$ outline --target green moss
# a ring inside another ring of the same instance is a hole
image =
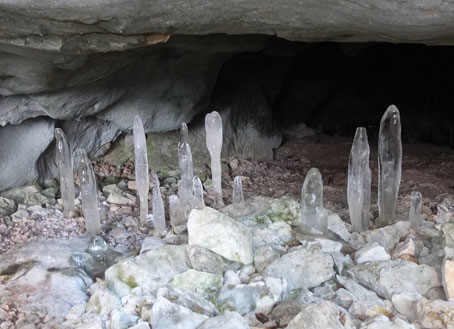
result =
[[[126,276],[122,268],[119,266],[117,270],[118,279],[123,282],[127,285],[132,289],[138,286],[138,284],[134,277],[130,275]]]
[[[300,215],[300,204],[296,201],[290,198],[284,197],[280,199],[274,200],[266,210],[254,218],[255,221],[260,224],[264,224],[282,221],[290,225],[296,225],[297,220]]]

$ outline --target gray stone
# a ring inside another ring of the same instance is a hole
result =
[[[175,275],[186,271],[189,269],[186,263],[186,246],[178,246],[168,245],[160,248],[151,250],[135,257],[125,259],[107,269],[105,276],[107,286],[111,289],[118,295],[122,297],[130,293],[133,288],[140,287],[146,291],[155,294],[158,288],[168,283]]]
[[[222,286],[223,280],[222,276],[218,274],[214,274],[202,272],[191,269],[187,271],[176,275],[175,275],[168,286],[174,289],[179,289],[183,291],[191,291],[202,296],[203,297],[208,298],[216,295]]]
[[[415,292],[423,295],[427,293],[429,289],[441,286],[441,282],[437,273],[433,268],[427,265],[418,265],[414,263],[401,260],[390,260],[392,261],[374,262],[369,262],[357,265],[351,268],[347,271],[348,275],[356,281],[374,291],[381,296],[390,299],[395,293],[410,292]]]
[[[41,155],[46,149],[54,138],[54,123],[51,119],[39,118],[40,119],[28,120],[19,125],[10,125],[0,128],[0,154],[2,155],[0,159],[0,171],[2,174],[0,177],[0,191],[19,186],[31,183],[37,179],[39,175],[36,164]]]
[[[413,292],[405,292],[398,294],[394,294],[392,297],[392,302],[394,307],[399,313],[403,315],[411,322],[415,321],[416,315],[416,302],[423,298],[420,294]]]
[[[90,312],[94,312],[100,314],[108,314],[114,310],[121,308],[121,301],[119,297],[114,293],[110,290],[106,288],[103,284],[97,283],[90,288],[90,292],[91,296],[86,306],[86,310]]]
[[[117,310],[113,310],[111,314],[111,329],[127,329],[136,324],[139,317],[138,317],[134,315],[123,312]]]
[[[252,241],[251,233],[248,228],[242,224],[223,214],[209,207],[200,210],[194,209],[190,212],[187,226],[189,237],[189,244],[202,246],[232,261],[240,262],[244,264],[249,264],[253,262]]]
[[[0,197],[0,216],[7,216],[15,212],[16,208],[16,203],[12,200],[4,197]]]
[[[387,317],[383,315],[374,318],[368,321],[364,322],[360,325],[359,329],[416,329],[413,325],[397,317],[391,320]]]
[[[66,240],[57,239],[37,240],[16,246],[0,256],[0,271],[2,278],[0,285],[0,300],[7,304],[13,303],[18,312],[29,314],[43,313],[54,319],[58,323],[62,323],[66,316],[75,305],[85,305],[88,298],[86,292],[92,281],[84,272],[74,267],[69,261],[71,254],[75,252],[80,252],[86,249],[88,244],[88,239],[82,238],[73,238]]]
[[[386,251],[383,247],[376,242],[374,242],[366,245],[357,251],[354,255],[354,259],[357,264],[360,264],[365,262],[374,261],[386,261],[391,259],[391,257]]]
[[[367,242],[369,243],[376,242],[382,246],[387,250],[385,251],[391,252],[402,237],[406,236],[409,232],[410,228],[410,223],[407,221],[400,221],[396,223],[379,229],[378,229],[365,232]]]
[[[239,267],[239,263],[233,263],[225,259],[221,256],[217,254],[206,248],[201,247],[196,245],[190,245],[187,250],[187,254],[192,268],[199,271],[216,274],[222,274],[229,269],[236,269]]]
[[[321,328],[332,329],[345,329],[344,325],[340,322],[340,312],[335,304],[327,301],[318,303],[303,305],[300,313],[292,320],[288,324],[287,329],[317,329]]]
[[[226,311],[223,315],[216,317],[211,318],[203,322],[197,329],[214,329],[212,328],[221,329],[249,329],[250,327],[246,320],[237,312],[232,312]]]
[[[310,288],[315,287],[328,280],[334,276],[335,272],[333,268],[334,263],[331,256],[322,252],[319,247],[313,246],[311,248],[297,247],[274,261],[264,269],[264,273],[267,275],[286,279],[289,290],[301,288]]]
[[[194,312],[206,315],[210,317],[220,315],[219,310],[212,303],[200,296],[190,291],[183,291],[175,289],[171,289],[164,287],[159,289],[157,293],[157,297],[163,297],[169,300],[172,300],[172,302],[185,307],[189,309]]]
[[[164,297],[158,297],[152,308],[152,329],[167,329],[171,328],[176,329],[195,329],[204,321],[209,318],[208,316],[196,313],[185,307],[177,304],[172,303]]]

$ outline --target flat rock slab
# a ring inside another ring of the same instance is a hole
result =
[[[283,278],[287,280],[289,290],[304,288],[310,288],[315,287],[328,280],[334,276],[335,272],[333,268],[334,264],[333,260],[331,256],[321,251],[319,247],[315,246],[310,247],[299,247],[277,259],[265,268],[264,273],[269,276]]]
[[[212,208],[206,207],[201,210],[194,209],[190,213],[187,226],[189,237],[189,245],[197,245],[208,249],[232,261],[240,262],[244,264],[249,264],[253,262],[252,239],[251,234],[249,230],[246,226],[223,214]]]
[[[390,299],[395,293],[411,292],[415,292],[423,295],[427,293],[429,289],[441,286],[439,277],[435,269],[427,265],[418,265],[412,262],[400,260],[392,260],[390,261],[379,261],[363,263],[355,266],[347,271],[348,275],[354,280],[377,293],[380,296]]]

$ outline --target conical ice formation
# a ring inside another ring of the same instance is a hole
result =
[[[211,157],[211,170],[212,174],[213,190],[215,198],[215,203],[218,208],[220,208],[224,206],[222,195],[221,177],[222,175],[221,162],[220,158],[221,154],[223,138],[223,134],[222,121],[221,117],[218,112],[214,111],[206,115],[205,120],[206,142],[207,147]]]
[[[323,206],[323,184],[321,174],[317,168],[311,168],[306,175],[302,188],[302,208],[300,224],[302,232],[310,234],[324,234],[327,230],[327,212]]]
[[[148,203],[149,181],[149,174],[147,154],[147,150],[146,139],[143,125],[142,121],[138,115],[134,117],[133,131],[134,139],[135,161],[135,170],[137,189],[138,196],[139,202],[139,216],[141,225],[144,226],[146,224],[148,212]]]
[[[233,207],[237,210],[243,209],[245,205],[243,190],[242,185],[242,181],[240,176],[236,176],[234,179],[232,197],[232,201]]]
[[[421,193],[416,191],[413,191],[411,195],[411,202],[409,216],[411,228],[414,230],[417,230],[421,224],[421,215],[422,197]]]
[[[400,115],[398,109],[392,104],[385,112],[381,120],[379,134],[378,157],[378,169],[379,173],[378,182],[378,201],[380,221],[381,225],[387,225],[393,223],[395,219],[395,213],[398,194],[401,178],[402,156],[401,131]]]
[[[185,220],[187,220],[189,213],[193,207],[194,203],[193,193],[192,182],[190,186],[186,186],[186,180],[180,179],[178,182],[178,190],[179,206]]]
[[[351,150],[348,166],[348,174],[347,195],[350,217],[354,232],[361,232],[369,228],[369,221],[368,219],[370,207],[371,189],[371,171],[369,167],[369,153],[370,153],[366,129],[363,127],[357,127]]]
[[[76,155],[81,194],[82,202],[82,208],[85,220],[86,230],[89,234],[94,235],[99,234],[101,227],[97,196],[96,187],[96,179],[92,165],[84,149],[78,149]]]
[[[165,231],[166,227],[165,218],[165,211],[162,197],[160,189],[160,185],[159,180],[156,174],[152,174],[152,197],[153,215],[153,219],[154,225],[156,232],[161,234]]]
[[[64,212],[64,216],[70,216],[70,213],[75,210],[75,197],[74,182],[72,160],[71,154],[71,150],[64,133],[60,128],[55,128],[56,146],[56,156],[57,166],[59,171],[60,185],[61,196],[63,204]]]
[[[203,209],[205,206],[204,198],[203,193],[203,186],[201,181],[198,177],[194,177],[193,180],[193,189],[194,203],[194,207],[197,209]]]
[[[192,180],[194,175],[193,171],[193,162],[191,149],[188,140],[188,129],[186,123],[182,122],[180,130],[180,140],[178,146],[179,167],[180,167],[182,179],[186,180],[185,181],[187,186],[189,186],[192,184]]]
[[[181,229],[181,226],[185,224],[186,222],[180,206],[179,198],[175,195],[171,195],[169,198],[169,212],[170,222],[171,226],[175,233],[180,233],[185,229]]]

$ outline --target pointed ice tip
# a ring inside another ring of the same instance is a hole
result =
[[[64,135],[63,131],[61,130],[63,129],[57,128],[55,130],[55,135],[56,137],[60,137]]]

